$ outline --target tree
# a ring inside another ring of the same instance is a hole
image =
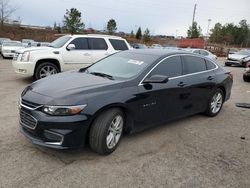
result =
[[[190,26],[187,32],[188,39],[189,38],[199,38],[201,35],[201,31],[202,31],[200,26],[198,26],[197,22],[194,22],[192,26]]]
[[[78,32],[79,32],[80,29],[84,29],[84,25],[85,26],[83,22],[81,22],[81,12],[79,11],[75,8],[71,8],[69,11],[67,8],[66,13],[64,16],[64,20],[63,21],[64,25],[68,31],[72,34],[74,34]]]
[[[10,4],[10,0],[0,0],[0,22],[2,27],[4,24],[4,22],[8,21],[8,20],[11,16],[17,9],[18,8],[11,5]]]
[[[150,40],[150,30],[148,28],[144,31],[143,38],[144,42],[149,42]]]
[[[141,27],[139,27],[136,34],[136,39],[140,39],[139,40],[142,38],[142,34]]]
[[[132,30],[130,34],[130,37],[133,38],[134,38],[134,31]]]
[[[107,24],[107,29],[109,34],[113,34],[117,29],[117,25],[115,20],[114,19],[110,19]]]

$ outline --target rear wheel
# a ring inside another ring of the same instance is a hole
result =
[[[210,98],[205,114],[208,116],[213,117],[217,115],[220,111],[223,105],[224,99],[224,94],[222,90],[218,88],[213,94]]]
[[[124,118],[124,113],[119,109],[115,108],[106,111],[99,115],[94,121],[91,127],[89,135],[89,143],[92,150],[100,154],[105,155],[112,153],[118,146],[120,142],[122,135],[124,124],[125,123]]]
[[[246,82],[250,82],[250,77],[245,75],[243,75],[243,80]]]
[[[231,66],[232,64],[226,62],[225,65],[226,66]]]
[[[58,67],[54,64],[49,62],[46,62],[42,63],[37,67],[35,71],[35,75],[34,75],[37,80],[43,78],[53,75],[58,73],[59,71]]]

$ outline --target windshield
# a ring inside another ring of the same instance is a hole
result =
[[[3,46],[22,46],[22,44],[17,42],[5,42],[4,41]]]
[[[235,54],[244,55],[250,55],[250,51],[245,50],[241,50],[241,51],[235,53]]]
[[[150,65],[159,57],[157,56],[149,55],[130,52],[122,52],[108,57],[98,62],[90,67],[86,70],[86,73],[100,73],[108,75],[114,78],[115,79],[126,79],[131,78],[137,76]]]
[[[64,44],[68,42],[71,38],[70,36],[65,36],[61,37],[52,42],[49,46],[55,48],[59,48],[63,46],[64,46]]]

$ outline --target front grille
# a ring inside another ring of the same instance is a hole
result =
[[[36,128],[37,122],[37,121],[34,117],[27,113],[22,110],[20,110],[20,123],[21,125],[34,130]]]
[[[21,102],[22,105],[26,105],[25,106],[30,108],[35,109],[41,106],[40,104],[35,103],[22,99]]]
[[[15,53],[15,50],[11,50],[11,53]]]

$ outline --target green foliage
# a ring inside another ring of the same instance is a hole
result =
[[[140,39],[139,40],[142,38],[142,34],[141,27],[139,27],[136,34],[136,39]]]
[[[248,24],[246,20],[241,20],[238,25],[234,25],[233,23],[226,24],[222,26],[220,23],[216,23],[213,29],[211,29],[210,41],[216,43],[221,43],[241,45],[243,46],[243,45],[247,46],[249,42],[250,29]]]
[[[63,21],[64,25],[68,31],[72,34],[74,34],[78,32],[79,32],[80,29],[84,29],[84,25],[85,26],[83,22],[81,22],[81,12],[79,11],[75,8],[71,8],[69,11],[67,8],[66,13],[64,16],[64,20]]]
[[[107,24],[107,29],[109,33],[110,34],[116,33],[115,32],[117,29],[117,25],[115,20],[114,19],[110,19]]]
[[[144,31],[143,38],[144,42],[149,42],[150,40],[150,30],[148,28]]]
[[[130,34],[130,37],[133,38],[134,38],[134,31],[132,30]]]
[[[201,33],[202,31],[200,26],[198,26],[197,22],[194,22],[192,26],[190,26],[187,32],[188,39],[189,38],[197,38],[201,37]]]

